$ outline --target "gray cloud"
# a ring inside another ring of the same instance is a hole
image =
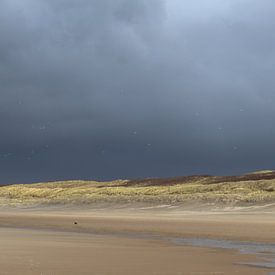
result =
[[[198,173],[229,174],[274,167],[274,147],[275,130],[273,124],[275,116],[274,106],[275,36],[273,31],[275,23],[275,1],[221,0],[202,1],[129,0],[80,1],[66,0],[6,0],[0,2],[0,123],[1,127],[0,146],[1,183],[80,178],[104,179],[136,177],[180,175]]]

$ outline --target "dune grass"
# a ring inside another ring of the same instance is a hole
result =
[[[138,181],[128,184],[132,182],[125,180],[120,180],[108,182],[84,181],[65,181],[31,184],[21,184],[4,186],[0,187],[0,205],[7,205],[50,204],[88,204],[98,202],[123,203],[133,203],[138,202],[175,204],[189,202],[205,202],[221,204],[235,204],[233,205],[263,203],[275,201],[275,173],[271,172],[257,173],[257,179],[248,177],[242,178],[236,177],[224,178],[204,176],[199,176],[186,180],[185,178],[179,179],[171,184],[165,184],[165,179],[161,179],[161,183],[156,182],[153,186],[151,179],[146,180],[142,180],[142,184]],[[273,175],[266,178],[266,174]]]

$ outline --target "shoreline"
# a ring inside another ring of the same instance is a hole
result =
[[[91,267],[96,268],[98,274],[141,274],[133,271],[131,267],[136,264],[142,269],[142,274],[259,274],[265,275],[275,271],[273,264],[275,257],[275,249],[268,255],[252,250],[258,242],[264,248],[275,243],[275,237],[273,233],[275,225],[275,218],[272,212],[239,212],[208,211],[206,212],[198,211],[169,210],[171,211],[135,209],[109,209],[105,208],[95,209],[57,209],[38,208],[34,209],[6,209],[0,211],[0,241],[13,256],[23,243],[21,250],[27,250],[33,260],[40,263],[44,274],[73,274],[82,270],[80,274],[92,274],[84,272]],[[70,270],[65,269],[68,260],[66,246],[74,247],[73,254],[77,251],[82,251],[79,256],[75,255],[71,258],[83,264],[70,265]],[[55,253],[57,248],[62,251],[54,257],[61,259],[54,268],[51,263],[45,264]],[[22,261],[21,274],[41,274],[36,271],[32,273]],[[116,259],[123,266],[118,266],[114,260],[109,261],[109,257],[117,257],[116,252],[129,260]],[[250,245],[245,253],[241,253],[240,249],[245,243]],[[17,274],[18,269],[10,273],[11,267],[7,267],[6,274]],[[87,258],[85,253],[92,254],[95,258],[92,262]],[[168,264],[160,263],[166,256],[171,260]],[[103,259],[108,259],[109,269],[105,267]],[[98,249],[102,251],[102,258],[97,256]],[[19,255],[27,264],[26,255]],[[53,272],[53,270],[62,270],[62,272]],[[45,247],[45,251],[41,251],[41,247]],[[168,266],[169,270],[162,272]],[[197,241],[201,241],[198,246]]]
[[[66,274],[98,274],[104,275],[115,274],[121,274],[125,275],[132,274],[151,274],[167,275],[190,274],[221,274],[266,275],[273,269],[262,267],[255,268],[244,263],[255,263],[257,258],[253,255],[240,254],[234,250],[176,245],[165,241],[148,239],[138,239],[131,237],[124,238],[112,236],[63,232],[52,232],[41,230],[35,230],[7,229],[0,228],[0,237],[2,250],[0,252],[0,258],[1,274],[34,274],[53,275]]]

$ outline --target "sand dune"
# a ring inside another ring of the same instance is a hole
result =
[[[236,176],[230,176],[224,177],[201,175],[203,176],[191,176],[161,179],[163,178],[154,178],[131,180],[117,180],[109,182],[83,181],[64,181],[43,183],[29,184],[9,185],[0,187],[0,205],[4,206],[9,205],[51,205],[55,204],[64,205],[79,205],[105,203],[130,203],[155,204],[153,205],[166,204],[172,205],[183,204],[188,205],[194,202],[201,204],[210,203],[217,205],[237,205],[241,206],[258,205],[275,202],[275,172],[271,171],[262,171],[260,172]]]

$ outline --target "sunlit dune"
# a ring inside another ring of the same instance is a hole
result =
[[[0,187],[0,203],[3,205],[38,204],[85,204],[101,202],[120,203],[149,203],[158,204],[162,203],[171,204],[175,204],[192,202],[201,203],[214,203],[222,205],[247,205],[273,202],[275,198],[275,172],[271,171],[261,171],[254,173],[246,174],[238,176],[211,176],[205,175],[168,178],[154,178],[130,180],[118,180],[106,182],[88,181],[63,181],[28,184],[9,185]]]

